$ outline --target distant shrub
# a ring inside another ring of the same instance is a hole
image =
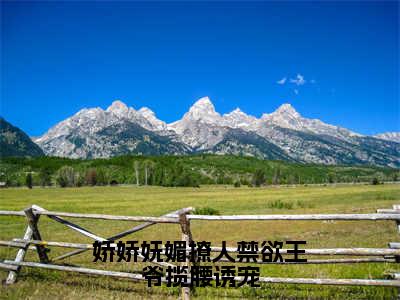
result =
[[[218,210],[210,207],[200,207],[195,209],[194,214],[199,215],[218,215],[221,213]]]
[[[253,287],[245,286],[239,290],[243,298],[250,298],[254,299],[256,298],[260,298],[260,295],[258,289]]]
[[[241,185],[240,181],[235,181],[234,183],[234,187],[237,188],[239,188]]]
[[[246,178],[241,178],[240,181],[241,185],[246,186],[250,185],[249,184],[249,180]]]
[[[303,200],[299,200],[296,202],[296,206],[300,208],[311,208],[315,207],[315,205],[311,203],[302,201]]]
[[[377,177],[374,177],[371,182],[372,185],[378,185],[380,183]]]
[[[75,182],[75,172],[73,168],[69,166],[63,166],[57,171],[56,180],[60,187],[70,187],[74,186]]]
[[[184,171],[180,174],[176,174],[174,178],[171,181],[170,186],[183,187],[200,187],[198,178],[189,172]]]
[[[84,185],[85,183],[85,181],[84,174],[80,172],[75,172],[75,176],[74,183],[76,187],[80,187]]]
[[[277,201],[269,202],[268,204],[268,208],[275,209],[293,209],[294,206],[292,202],[286,202],[279,200],[275,200]]]

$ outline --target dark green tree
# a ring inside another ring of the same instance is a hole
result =
[[[371,184],[374,185],[378,185],[379,183],[379,181],[377,177],[374,177],[372,180]]]
[[[394,173],[392,177],[393,181],[398,181],[398,174],[396,173]]]
[[[264,184],[266,180],[265,175],[265,174],[264,170],[260,169],[258,169],[254,172],[252,180],[252,184],[257,187],[258,187],[263,184]]]
[[[32,189],[33,180],[32,179],[32,175],[29,171],[29,173],[27,173],[25,182],[27,187],[30,189]]]
[[[328,176],[328,183],[335,183],[336,181],[336,179],[335,176],[336,178],[335,174],[331,173],[329,173]]]
[[[39,175],[40,184],[42,187],[51,186],[52,182],[51,181],[51,172],[50,168],[46,167],[45,167],[41,169]]]
[[[108,175],[105,169],[104,168],[100,168],[98,169],[97,170],[97,185],[102,185],[100,186],[107,185],[109,183],[107,174]]]
[[[275,185],[279,185],[280,183],[280,181],[281,173],[279,165],[275,170],[273,178],[273,182],[271,182]]]

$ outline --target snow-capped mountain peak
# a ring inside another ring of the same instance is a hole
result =
[[[144,107],[137,111],[133,108],[128,106],[120,100],[116,100],[106,109],[106,113],[109,114],[109,118],[112,123],[115,119],[124,120],[135,123],[139,124],[146,129],[158,131],[166,129],[166,123],[158,119],[153,111],[146,107]]]
[[[140,114],[148,121],[150,122],[154,129],[159,130],[165,130],[167,129],[167,125],[165,122],[158,119],[153,111],[147,107],[143,107],[137,111]]]
[[[303,121],[301,116],[294,108],[291,104],[287,103],[283,104],[277,109],[273,112],[269,114],[263,114],[260,121],[264,122],[282,127],[287,128],[298,130],[303,129]]]
[[[286,117],[294,118],[298,118],[301,117],[300,115],[291,104],[287,103],[284,103],[286,104],[283,104],[275,111],[271,114],[278,115],[280,115]]]
[[[108,112],[114,113],[115,115],[120,116],[127,116],[130,110],[134,110],[133,109],[128,107],[126,104],[119,100],[115,100],[106,110]]]
[[[237,108],[230,112],[231,113],[225,114],[223,115],[227,116],[235,116],[233,115],[237,116],[246,115],[241,109],[237,107]]]
[[[282,152],[286,158],[301,162],[308,162],[332,164],[339,163],[373,164],[400,167],[400,144],[384,141],[384,139],[395,140],[400,133],[381,134],[373,138],[360,135],[343,128],[325,123],[319,120],[302,117],[293,106],[287,103],[282,105],[270,114],[265,114],[259,119],[244,112],[238,108],[221,116],[215,109],[214,105],[208,97],[203,97],[195,102],[182,119],[168,125],[157,118],[154,112],[146,107],[136,110],[116,99],[106,110],[99,108],[85,108],[49,129],[44,135],[34,140],[44,151],[47,155],[63,156],[75,158],[102,157],[131,153],[182,154],[203,151],[212,153],[250,155],[266,158],[282,158]]]
[[[268,114],[263,114],[259,127],[260,128],[270,125],[276,125],[280,127],[287,128],[299,131],[308,132],[316,134],[320,134],[333,136],[345,140],[349,140],[350,137],[359,135],[347,129],[325,123],[320,120],[316,119],[310,119],[302,117],[295,109],[291,104],[285,103],[272,113]]]
[[[385,132],[380,134],[374,135],[374,137],[385,140],[390,141],[392,141],[400,143],[400,132]]]
[[[125,103],[120,100],[114,100],[111,105],[107,108],[107,111],[114,111],[127,110],[128,108],[128,107]]]
[[[256,121],[257,123],[257,119],[253,116],[248,115],[238,108],[237,108],[229,113],[223,115],[224,125],[227,126],[235,128],[248,128],[251,126],[255,125]]]
[[[215,112],[215,108],[209,97],[206,96],[206,97],[201,98],[194,103],[189,110],[189,112],[203,111],[206,112]]]
[[[155,114],[152,110],[147,107],[143,107],[139,109],[138,112],[140,113],[144,116],[155,116]]]
[[[223,119],[220,114],[215,111],[215,108],[209,97],[203,97],[195,102],[181,120],[168,124],[168,128],[178,134],[183,142],[193,148],[206,149],[222,140],[223,136],[219,128],[223,123]]]
[[[221,117],[220,114],[215,111],[215,108],[209,97],[203,97],[196,101],[191,107],[188,112],[184,115],[183,119],[199,120],[204,122],[205,123],[212,123],[212,124],[219,121]]]
[[[98,114],[103,112],[103,110],[99,107],[95,107],[97,108],[84,108],[77,112],[74,116],[81,116],[92,117],[96,117]]]
[[[215,110],[214,106],[209,97],[207,96],[206,96],[197,100],[192,106],[192,108],[195,107],[207,107],[211,108]]]

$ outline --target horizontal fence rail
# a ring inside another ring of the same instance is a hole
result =
[[[9,216],[18,216],[25,217],[25,213],[22,211],[8,211],[0,210],[0,215]]]
[[[353,220],[387,220],[400,221],[400,211],[397,213],[392,210],[378,210],[383,212],[381,213],[367,214],[315,214],[293,215],[281,215],[277,214],[269,215],[225,215],[221,216],[215,215],[189,215],[186,217],[190,220],[226,221],[250,221],[283,220],[287,221],[294,220]],[[99,214],[93,214],[73,213],[49,211],[35,211],[35,214],[40,215],[57,216],[75,218],[100,219],[105,220],[134,221],[139,221],[137,222],[145,221],[157,223],[179,223],[179,218],[174,216],[162,217],[134,216],[122,216]],[[19,211],[0,211],[0,215],[16,216],[20,216],[24,217],[26,213]],[[388,213],[384,213],[384,211],[388,211]]]
[[[393,255],[400,256],[400,251],[391,251],[391,249],[378,248],[380,249],[372,248],[337,248],[333,249],[305,249],[305,253],[301,255],[339,255],[343,256],[347,255],[352,256],[383,256],[383,258],[376,257],[362,258],[331,259],[309,259],[305,262],[268,262],[256,261],[255,264],[321,264],[344,263],[378,263],[385,262],[392,263],[396,262]],[[93,244],[70,243],[62,242],[44,241],[32,240],[26,241],[22,239],[15,239],[12,241],[0,241],[0,246],[6,246],[20,248],[27,244],[68,248],[87,250],[93,249]],[[235,248],[226,248],[228,253],[233,253],[238,252]],[[211,251],[218,252],[223,248],[211,247]],[[287,254],[287,249],[281,249],[281,254],[283,255]],[[231,262],[227,259],[222,259],[219,261],[226,262]],[[30,247],[29,250],[36,250],[36,247]],[[165,249],[162,249],[161,254],[165,255]],[[110,247],[116,247],[116,244],[110,244]],[[187,252],[191,252],[191,249],[187,247]]]
[[[382,214],[376,213],[374,214],[316,214],[294,215],[226,215],[222,216],[210,215],[189,215],[186,217],[190,220],[197,220],[220,221],[249,221],[253,220],[257,221],[276,220],[283,220],[287,221],[294,220],[375,220],[391,220],[400,221],[400,214]]]
[[[335,255],[346,256],[344,255],[353,256],[400,256],[400,249],[374,248],[334,248],[330,249],[301,249],[306,251],[300,255]],[[15,239],[12,241],[0,241],[0,246],[8,246],[18,248],[31,244],[34,245],[48,246],[52,246],[66,248],[86,249],[88,250],[93,249],[93,244],[72,243],[37,240],[31,240]],[[227,247],[224,249],[229,253],[236,253],[238,252],[237,248]],[[212,252],[221,252],[223,248],[219,247],[210,247]],[[280,249],[279,253],[284,255],[288,253],[288,249]],[[114,248],[118,245],[114,244],[110,244],[110,247]],[[161,249],[161,254],[165,254],[165,249]],[[186,248],[187,253],[191,251],[191,248]]]
[[[54,262],[86,252],[93,249],[93,244],[50,241],[46,241],[41,238],[38,226],[39,216],[45,216],[83,235],[96,241],[109,241],[111,247],[116,247],[115,241],[146,228],[161,223],[179,224],[182,231],[182,240],[188,243],[193,241],[190,225],[190,221],[268,221],[272,220],[295,221],[322,221],[326,220],[349,221],[395,221],[399,231],[400,229],[400,205],[394,205],[392,209],[378,209],[376,213],[360,214],[313,214],[285,215],[281,214],[261,215],[201,215],[191,214],[195,209],[191,207],[183,208],[159,217],[147,216],[121,216],[102,214],[94,214],[48,211],[36,205],[32,206],[22,211],[8,211],[0,210],[0,216],[14,216],[25,217],[28,224],[23,238],[15,238],[11,241],[0,241],[0,246],[12,247],[19,249],[15,260],[5,260],[0,263],[0,268],[10,272],[6,282],[10,284],[14,283],[21,267],[41,268],[62,271],[73,272],[90,275],[101,275],[129,279],[135,281],[142,281],[147,279],[141,274],[104,270],[56,264]],[[306,249],[299,255],[312,256],[356,256],[347,258],[310,259],[305,262],[266,262],[258,261],[250,263],[267,264],[325,264],[348,263],[400,263],[400,242],[390,242],[387,248],[340,248]],[[330,285],[344,285],[367,286],[400,287],[400,273],[390,273],[390,279],[346,279],[259,277],[259,283],[309,284]],[[145,222],[106,238],[100,236],[63,218],[74,218],[121,221]],[[52,247],[71,248],[75,250],[51,259],[47,257],[46,247]],[[31,262],[23,261],[27,250],[37,250],[40,262]],[[182,291],[182,299],[190,299],[190,290],[187,286]],[[174,264],[153,261],[152,263],[164,266],[175,267]],[[238,253],[238,249],[233,247],[224,248],[229,253]],[[287,249],[279,249],[279,254],[286,255],[291,254]],[[211,247],[211,252],[222,252],[222,247]],[[243,277],[237,276],[234,281],[243,281]],[[191,263],[188,259],[184,265],[190,268]],[[138,249],[138,256],[143,258],[142,253]],[[222,257],[221,262],[230,261]],[[161,254],[165,256],[165,249],[162,249]],[[188,247],[187,252],[192,251]]]
[[[72,213],[63,212],[47,211],[39,211],[35,210],[35,214],[38,215],[57,216],[75,218],[98,219],[107,220],[130,221],[144,222],[143,221],[158,223],[179,223],[178,217],[159,217],[137,216],[118,216],[114,215],[94,214]],[[0,215],[19,216],[25,216],[25,212],[13,211],[0,211]]]
[[[396,214],[400,214],[400,210],[396,209],[379,209],[378,208],[377,213],[383,213]]]
[[[362,279],[325,279],[303,278],[292,278],[270,277],[259,277],[259,281],[263,283],[274,283],[297,284],[308,284],[331,285],[348,285],[367,286],[400,287],[400,280],[384,280]],[[55,270],[75,272],[94,275],[105,275],[113,277],[127,278],[135,280],[147,280],[140,274],[130,273],[124,272],[110,271],[86,268],[57,265],[44,264],[31,262],[18,262],[7,260],[4,262],[10,265],[32,267],[42,268]],[[234,281],[243,281],[243,277],[238,276],[234,277]],[[215,280],[215,276],[211,278]],[[162,282],[166,282],[163,278]],[[190,283],[189,279],[188,283]]]

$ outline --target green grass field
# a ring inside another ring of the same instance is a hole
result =
[[[20,210],[32,204],[37,204],[49,210],[124,215],[158,216],[183,207],[211,207],[223,214],[372,213],[378,208],[391,208],[392,204],[400,203],[400,185],[388,185],[272,187],[264,188],[237,188],[221,186],[209,186],[198,188],[126,187],[97,187],[61,189],[57,188],[11,189],[0,190],[0,210]],[[217,247],[223,239],[231,246],[242,240],[307,240],[307,248],[354,247],[387,247],[388,242],[400,240],[393,221],[364,222],[280,221],[214,222],[192,221],[193,239],[210,241]],[[149,289],[142,283],[31,268],[23,268],[15,285],[0,288],[0,298],[9,299],[129,299],[140,298],[177,299],[180,289],[163,287]],[[197,288],[194,297],[200,299],[229,298],[256,298],[283,299],[294,298],[317,299],[390,299],[398,297],[396,288],[353,287],[269,284],[258,288]],[[347,278],[385,278],[384,273],[400,269],[396,264],[363,264],[295,265],[268,265],[261,268],[261,276],[280,277]],[[87,243],[92,241],[42,215],[39,225],[43,240]],[[158,224],[127,237],[123,240],[180,240],[180,227],[175,224]],[[73,221],[102,236],[109,236],[133,226],[138,223],[75,219]],[[64,261],[69,264],[126,271],[141,271],[144,265],[129,263],[110,263],[106,265],[92,262],[91,251]],[[0,221],[0,240],[6,240],[23,236],[25,225],[23,218],[1,216]],[[16,249],[3,247],[0,250],[0,260],[14,258]],[[52,247],[50,258],[70,250]],[[37,261],[36,253],[30,251],[25,260]],[[0,270],[0,279],[5,279],[7,273]]]

